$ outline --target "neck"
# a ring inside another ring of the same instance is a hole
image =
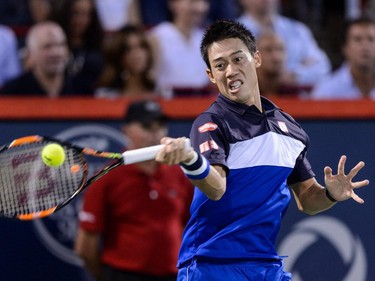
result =
[[[122,87],[122,92],[127,96],[131,95],[134,96],[141,96],[150,92],[150,90],[146,88],[146,87],[143,83],[143,77],[142,79],[141,75],[129,75],[126,80],[126,82],[123,88]]]
[[[374,68],[366,67],[352,67],[351,70],[352,75],[355,82],[364,97],[368,97],[370,94],[371,90],[375,88],[375,70]]]
[[[57,74],[48,74],[43,72],[39,69],[35,69],[34,72],[33,72],[38,82],[40,83],[47,93],[48,97],[53,98],[54,98],[58,97],[62,88],[64,79],[64,76],[61,74],[55,73]]]
[[[175,20],[174,23],[176,27],[183,35],[186,40],[189,40],[191,36],[192,32],[192,31],[194,27],[183,22],[181,21],[183,20]]]
[[[271,12],[260,10],[251,10],[247,13],[256,20],[261,26],[266,27],[272,27],[273,14]]]
[[[156,161],[152,160],[148,161],[147,161],[136,163],[135,165],[142,171],[146,174],[149,175],[151,175],[156,171],[158,164]],[[130,150],[141,148],[140,146],[135,145],[130,141],[128,145],[127,149]]]

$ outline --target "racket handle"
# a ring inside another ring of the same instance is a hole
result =
[[[126,151],[122,154],[122,155],[124,159],[124,165],[136,163],[144,161],[151,160],[155,159],[157,153],[165,146],[162,144],[158,145],[143,148]],[[190,139],[186,138],[188,139],[185,139],[185,150],[187,150],[191,148],[191,146]]]

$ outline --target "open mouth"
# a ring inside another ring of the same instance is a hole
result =
[[[237,81],[233,81],[229,83],[229,87],[230,91],[234,92],[238,90],[239,90],[239,89],[243,83],[239,80],[235,80]]]

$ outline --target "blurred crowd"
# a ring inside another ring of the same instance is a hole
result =
[[[125,97],[145,98],[150,97],[174,98],[179,97],[203,97],[217,94],[217,89],[207,78],[205,65],[200,54],[200,42],[206,26],[217,19],[231,19],[241,22],[254,33],[262,59],[262,65],[258,69],[259,87],[263,96],[278,96],[308,99],[346,99],[375,98],[375,0],[324,1],[320,0],[96,0],[1,0],[0,8],[0,96],[44,96],[52,98],[63,96],[81,95],[113,99]]]

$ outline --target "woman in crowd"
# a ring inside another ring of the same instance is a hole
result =
[[[102,48],[104,37],[104,33],[97,16],[97,12],[94,4],[92,0],[63,0],[58,7],[52,14],[51,19],[59,23],[65,32],[67,37],[67,41],[71,54],[68,70],[71,74],[76,76],[88,86],[93,89],[96,82],[102,71],[103,67]]]
[[[156,95],[155,86],[155,82],[153,76],[153,60],[151,48],[146,39],[144,31],[139,27],[132,25],[127,25],[112,37],[106,46],[105,51],[105,67],[103,73],[100,78],[96,92],[97,97],[117,98],[122,97],[152,97]]]

